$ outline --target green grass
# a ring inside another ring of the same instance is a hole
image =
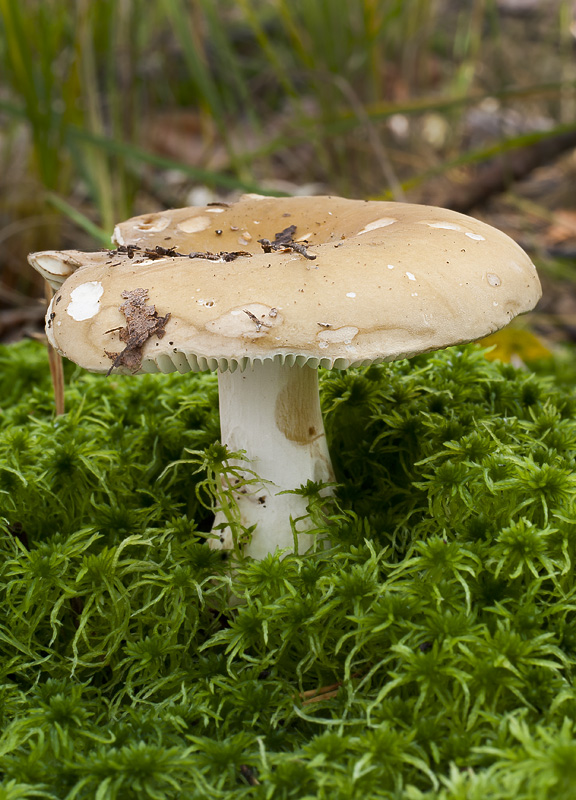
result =
[[[507,65],[487,75],[483,64],[502,61],[506,52],[494,3],[473,2],[457,16],[445,15],[440,0],[290,0],[181,0],[67,3],[62,1],[0,0],[0,110],[7,121],[0,159],[11,165],[11,152],[30,136],[26,167],[17,191],[4,191],[3,211],[18,218],[40,214],[48,202],[100,244],[117,221],[133,214],[136,203],[160,206],[174,199],[164,185],[169,170],[221,191],[269,191],[275,178],[300,183],[321,182],[332,192],[351,196],[382,195],[397,197],[430,173],[489,159],[493,146],[463,155],[461,120],[466,107],[486,96],[517,106],[537,100],[540,112],[573,129],[569,109],[575,92],[565,25],[568,3],[561,5],[564,16],[550,23],[550,52],[557,52],[558,70],[547,74],[545,88],[538,73],[521,82]],[[184,163],[151,151],[145,135],[153,119],[176,108],[196,116],[202,141],[223,146],[226,167],[212,170],[201,163]],[[408,141],[399,144],[391,137],[386,123],[394,114],[420,118],[430,112],[449,119],[450,134],[440,152],[422,154],[417,125]],[[521,146],[527,143],[519,136],[504,146]]]
[[[6,614],[0,625],[0,797],[81,800],[209,798],[399,798],[435,800],[571,798],[576,784],[575,690],[576,628],[575,590],[576,406],[571,387],[576,373],[573,355],[554,363],[554,377],[487,361],[476,347],[468,347],[368,369],[322,374],[322,401],[339,486],[334,502],[327,507],[313,484],[303,487],[314,529],[331,540],[329,550],[241,564],[235,572],[204,543],[212,518],[201,488],[221,465],[214,375],[102,378],[67,366],[67,414],[54,419],[47,359],[37,343],[0,349],[0,397],[0,602]],[[197,450],[208,472],[180,462]]]

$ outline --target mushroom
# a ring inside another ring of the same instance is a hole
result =
[[[209,369],[218,371],[222,442],[232,451],[244,451],[260,482],[247,484],[236,493],[242,524],[255,530],[243,553],[258,559],[278,548],[293,549],[294,537],[290,521],[305,517],[306,500],[293,491],[309,481],[328,483],[334,480],[319,403],[317,367],[340,369],[394,360],[481,338],[505,326],[515,315],[532,309],[542,293],[535,268],[523,250],[505,234],[475,219],[445,209],[400,203],[350,200],[334,197],[271,198],[248,194],[234,204],[212,204],[202,208],[184,208],[135,217],[115,227],[116,250],[90,253],[48,251],[29,255],[29,261],[58,289],[47,312],[47,338],[61,354],[94,372],[183,372]],[[217,515],[212,547],[232,548],[231,531]],[[302,531],[298,538],[301,551],[311,545],[314,537]]]

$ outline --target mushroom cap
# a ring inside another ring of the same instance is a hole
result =
[[[35,253],[28,260],[59,287],[47,314],[47,334],[58,351],[91,371],[108,372],[113,362],[107,353],[122,351],[121,331],[128,319],[120,309],[128,292],[146,290],[147,303],[161,316],[170,315],[161,331],[145,340],[136,372],[244,368],[248,363],[270,359],[340,368],[397,359],[481,338],[507,325],[514,316],[532,309],[542,294],[536,270],[526,253],[509,237],[485,223],[453,211],[421,205],[324,197],[272,198],[248,194],[235,203],[186,208],[138,216],[118,225],[113,235],[119,250],[82,254],[76,251]],[[271,241],[289,226],[295,226],[292,241],[304,245],[298,250],[289,245],[264,253],[259,238]]]

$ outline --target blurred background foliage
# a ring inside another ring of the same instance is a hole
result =
[[[350,196],[428,202],[480,214],[513,235],[560,280],[570,279],[576,245],[576,199],[572,184],[576,173],[576,12],[573,0],[197,0],[41,0],[0,0],[0,314],[0,339],[39,324],[42,308],[29,302],[43,290],[24,260],[30,250],[73,247],[91,249],[108,245],[114,221],[148,210],[232,197],[246,190],[267,193],[336,193]],[[516,193],[513,182],[549,165],[536,190]],[[490,210],[486,202],[506,191],[506,206]]]

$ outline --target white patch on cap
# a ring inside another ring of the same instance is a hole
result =
[[[196,300],[197,304],[207,307],[212,307],[215,305],[215,301],[210,299],[209,300],[203,299],[198,299],[200,300]]]
[[[250,303],[234,309],[220,317],[207,323],[205,327],[209,332],[232,338],[258,339],[267,336],[272,328],[282,323],[282,316],[277,312],[275,316],[270,317],[271,307],[257,303]]]
[[[170,221],[169,216],[161,214],[151,214],[142,218],[134,227],[138,230],[149,232],[154,232],[154,233],[163,231],[169,225]]]
[[[196,233],[207,229],[212,224],[209,218],[205,216],[193,216],[181,221],[177,226],[177,229],[185,233]]]
[[[461,226],[455,223],[445,222],[442,221],[440,222],[420,221],[419,225],[420,224],[428,225],[429,227],[443,229],[459,231],[463,230]]]
[[[417,280],[416,279],[413,273],[409,272],[407,272],[405,273],[409,280],[413,281]]]
[[[381,218],[367,224],[363,229],[359,231],[356,235],[361,235],[365,233],[370,232],[379,228],[386,227],[398,221],[394,218]]]
[[[456,223],[441,221],[420,221],[419,224],[427,225],[432,228],[451,230],[462,232],[469,238],[478,241],[484,241],[485,237],[479,234],[474,233],[468,230]]]
[[[356,293],[354,292],[350,292],[346,294],[346,297],[350,298],[354,298],[356,297]]]
[[[54,295],[49,303],[45,317],[46,323],[46,332],[47,338],[51,345],[56,349],[57,349],[56,343],[54,337],[53,325],[49,324],[49,321],[54,319],[53,314],[53,308],[56,302],[56,297],[61,297],[58,295]],[[56,323],[58,325],[62,324],[59,319]]]
[[[112,241],[118,245],[125,245],[126,243],[121,233],[120,225],[115,225],[112,237]]]
[[[260,200],[269,199],[268,196],[256,193],[246,193],[246,194],[241,195],[240,200]]]
[[[390,271],[391,270],[395,268],[395,265],[389,264],[388,263],[387,267]]]
[[[71,300],[66,309],[67,313],[76,321],[81,321],[89,319],[95,316],[99,310],[99,301],[104,291],[102,284],[98,281],[91,281],[86,283],[82,284],[71,291]]]
[[[206,213],[222,213],[225,209],[222,207],[210,207],[205,209]]]
[[[340,328],[332,330],[323,330],[317,333],[317,337],[321,343],[344,343],[349,344],[358,333],[359,328],[351,326],[345,326]]]
[[[487,273],[486,276],[487,281],[490,286],[494,287],[498,287],[500,286],[502,282],[500,278],[500,277],[493,273]]]
[[[134,259],[134,264],[138,264],[138,267],[144,266],[149,264],[153,264],[158,265],[160,259],[156,258],[141,258],[137,256]]]

